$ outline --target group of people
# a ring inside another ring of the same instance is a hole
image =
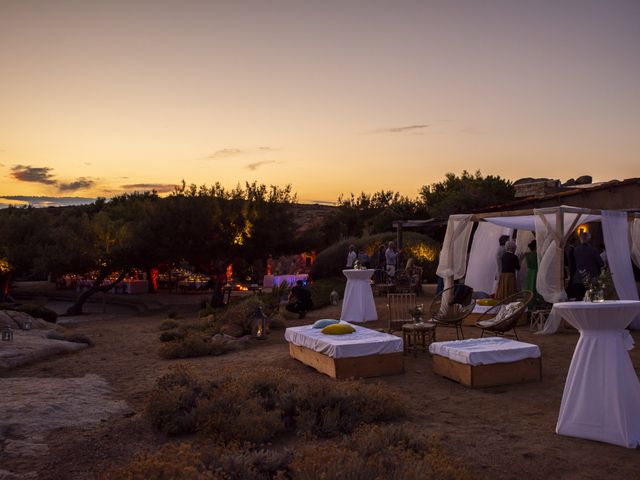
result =
[[[499,240],[499,245],[496,255],[498,282],[495,295],[496,299],[501,300],[516,293],[518,289],[516,274],[520,269],[522,258],[526,264],[527,270],[525,284],[525,289],[532,291],[534,295],[533,303],[541,301],[536,286],[538,269],[537,252],[537,243],[535,239],[528,244],[529,251],[521,257],[516,255],[516,243],[507,235],[502,235]],[[598,277],[605,262],[602,256],[590,243],[591,238],[589,232],[583,232],[578,236],[580,244],[576,246],[571,242],[565,252],[565,261],[569,278],[567,290],[567,298],[580,300],[584,297],[586,289],[584,284],[586,279]]]
[[[357,252],[355,245],[351,244],[348,251],[346,262],[346,269],[352,269],[357,259],[358,264],[367,268],[373,267],[379,270],[384,270],[390,277],[394,276],[398,267],[398,263],[400,256],[401,250],[396,248],[395,242],[391,241],[387,245],[381,244],[376,251],[372,262],[369,256],[362,247]]]

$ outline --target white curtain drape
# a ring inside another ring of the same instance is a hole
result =
[[[577,212],[575,208],[562,206],[553,208],[534,209],[537,245],[538,269],[536,288],[547,302],[554,303],[565,301],[567,297],[564,288],[564,273],[563,269],[564,259],[564,249],[568,238],[580,223],[587,223],[599,219],[598,215],[592,215],[587,213]],[[564,211],[569,208],[574,211]]]
[[[445,288],[452,286],[455,279],[459,279],[465,276],[467,257],[467,250],[470,236],[473,225],[472,221],[472,215],[468,214],[463,214],[459,215],[451,215],[449,218],[442,249],[440,253],[439,263],[436,274],[445,280]]]
[[[601,215],[604,241],[607,254],[607,259],[617,294],[620,300],[639,300],[638,293],[634,278],[631,257],[629,242],[629,225],[627,212],[602,210]],[[631,328],[640,329],[640,318],[636,318],[630,325]]]
[[[630,235],[631,257],[636,266],[640,269],[640,218],[635,218],[630,225]]]
[[[465,284],[471,287],[476,291],[483,292],[490,294],[495,291],[495,283],[497,272],[496,254],[499,244],[499,237],[502,235],[511,235],[512,229],[499,226],[486,222],[479,222],[478,227],[474,233],[465,280]]]

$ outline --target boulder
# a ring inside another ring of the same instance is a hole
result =
[[[579,177],[575,180],[575,184],[578,185],[587,185],[592,183],[592,177],[588,175],[584,175]]]
[[[243,327],[237,324],[232,323],[228,324],[222,326],[220,330],[220,334],[227,335],[233,337],[242,337],[245,333]]]
[[[30,320],[32,324],[31,330],[59,330],[61,327],[53,323],[51,323],[39,318],[35,318],[26,313],[12,310],[0,310],[0,326],[5,325],[9,325],[14,329],[23,329],[25,321]]]

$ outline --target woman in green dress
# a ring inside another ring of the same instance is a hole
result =
[[[533,296],[530,307],[535,306],[539,300],[539,296],[536,287],[536,281],[538,270],[537,251],[536,253],[537,245],[535,238],[527,245],[530,251],[525,254],[525,259],[527,270],[525,288],[533,292]]]

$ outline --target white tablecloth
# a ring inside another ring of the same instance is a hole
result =
[[[601,303],[581,302],[556,303],[553,308],[573,326],[580,331],[580,338],[576,346],[566,381],[556,429],[558,434],[600,441],[633,448],[640,444],[640,383],[625,347],[625,339],[628,333],[625,329],[640,311],[640,301],[609,301]]]
[[[509,363],[522,360],[528,358],[539,358],[541,355],[539,347],[536,345],[499,337],[484,338],[442,342],[434,342],[429,346],[430,353],[439,355],[450,359],[460,363],[472,365],[486,365],[498,363]]]
[[[348,322],[361,322],[374,321],[378,319],[377,312],[371,286],[370,280],[375,270],[371,269],[363,270],[354,270],[350,269],[342,271],[347,279],[340,320]]]
[[[338,335],[330,335],[322,334],[320,329],[315,329],[310,325],[298,327],[290,327],[285,330],[285,339],[289,342],[299,346],[303,346],[333,358],[345,358],[401,352],[403,351],[403,343],[401,338],[391,335],[355,325],[352,325],[356,331],[350,334]]]

